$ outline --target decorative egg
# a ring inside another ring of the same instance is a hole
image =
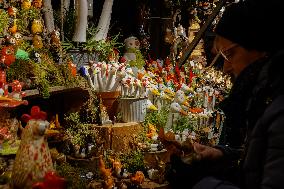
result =
[[[18,28],[17,25],[17,19],[14,19],[12,25],[9,29],[10,33],[14,34],[15,33],[16,33]]]
[[[30,9],[31,5],[31,0],[23,0],[22,5],[21,3],[21,8],[25,10],[26,9]]]
[[[57,30],[53,30],[55,31],[52,31],[50,35],[51,35],[50,38],[50,43],[52,47],[59,48],[61,44],[60,41],[60,32]]]
[[[32,23],[31,29],[31,33],[35,35],[35,34],[39,34],[43,32],[43,26],[42,21],[38,19],[34,19]]]
[[[23,42],[23,38],[21,33],[17,32],[13,34],[14,38],[15,38],[16,44],[17,45],[21,44]]]
[[[32,40],[33,47],[36,49],[40,49],[43,48],[43,44],[41,36],[37,35],[34,35],[33,39]]]
[[[13,63],[15,62],[15,57],[14,48],[11,46],[6,46],[2,48],[1,53],[1,62],[2,60],[4,64],[8,66],[9,66]]]
[[[18,9],[12,6],[10,6],[7,11],[9,16],[14,17],[16,17],[16,14],[18,10],[16,10]]]
[[[42,0],[33,0],[32,4],[33,6],[34,7],[38,9],[42,8]]]

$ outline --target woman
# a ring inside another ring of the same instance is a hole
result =
[[[284,60],[283,35],[278,35],[279,31],[263,33],[265,29],[262,21],[272,19],[274,15],[283,13],[278,9],[283,6],[281,2],[270,2],[275,4],[274,9],[268,9],[263,4],[253,8],[254,2],[250,1],[243,3],[233,4],[227,8],[217,26],[214,44],[216,51],[224,57],[224,71],[230,74],[236,79],[230,95],[224,102],[222,107],[226,115],[229,120],[226,126],[226,139],[223,145],[211,147],[195,143],[194,149],[200,162],[206,160],[212,163],[216,161],[227,161],[240,160],[238,165],[241,171],[236,173],[234,183],[224,181],[224,177],[217,178],[208,174],[193,187],[195,189],[202,189],[245,188],[249,189],[258,188],[283,188],[284,169],[284,75],[281,71]],[[261,10],[271,11],[265,19]]]

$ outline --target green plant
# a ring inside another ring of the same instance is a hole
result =
[[[92,90],[88,90],[90,96],[89,97],[87,101],[81,106],[79,114],[80,114],[80,120],[81,122],[91,124],[98,123],[99,117],[98,110],[99,102],[97,98],[97,95]]]
[[[30,23],[35,19],[42,19],[42,16],[40,10],[33,7],[29,8],[31,9],[24,9],[20,10],[17,14],[17,23],[19,32],[20,32],[25,35],[29,35],[30,33]]]
[[[97,41],[95,38],[95,36],[97,32],[97,28],[93,27],[90,27],[87,31],[87,42],[83,45],[83,49],[90,53],[96,53],[100,61],[107,61],[109,57],[114,55],[114,49],[117,49],[123,46],[123,44],[118,42],[118,38],[120,34],[117,34],[117,35],[113,37],[109,37],[109,38],[105,40],[101,40]]]
[[[70,140],[73,145],[78,145],[82,147],[87,145],[90,141],[91,142],[95,141],[95,132],[92,124],[88,124],[84,123],[81,122],[79,113],[77,112],[73,113],[68,114],[70,115],[66,115],[64,119],[66,123],[65,127],[66,129],[66,133]]]
[[[155,111],[147,112],[145,119],[143,123],[144,126],[148,125],[149,122],[157,127],[157,129],[164,128],[167,122],[167,120],[169,113],[169,107],[167,106],[163,106],[160,111]]]
[[[4,29],[8,27],[9,21],[8,15],[6,11],[0,10],[0,34],[2,34],[4,30]]]
[[[126,154],[121,154],[119,159],[121,160],[123,167],[124,168],[131,173],[135,173],[137,171],[145,171],[145,167],[144,158],[143,152],[142,152],[138,150],[136,151],[131,151],[130,153]]]
[[[66,13],[63,25],[64,33],[64,41],[71,41],[74,33],[74,29],[76,18],[76,13],[74,8],[72,7],[70,7],[66,12]]]
[[[186,129],[192,130],[193,128],[191,124],[191,118],[188,116],[180,116],[177,120],[175,126],[174,125],[173,129],[175,133],[180,132],[182,132]]]
[[[83,179],[82,180],[80,174],[81,170],[79,168],[73,167],[69,164],[67,163],[63,163],[61,164],[56,166],[56,170],[57,172],[60,176],[65,178],[67,182],[67,188],[70,189],[84,189],[87,187],[86,184]]]

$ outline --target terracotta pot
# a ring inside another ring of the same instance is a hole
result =
[[[97,92],[98,99],[99,98],[103,99],[102,100],[103,105],[106,107],[108,115],[110,120],[114,120],[113,119],[117,112],[118,106],[118,98],[120,95],[120,91],[111,91],[109,92]]]

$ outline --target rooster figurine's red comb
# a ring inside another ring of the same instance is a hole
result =
[[[34,106],[31,108],[31,112],[29,116],[29,114],[23,114],[21,117],[22,121],[27,123],[28,121],[32,119],[41,120],[46,120],[47,117],[47,113],[43,111],[41,111],[39,106]]]

